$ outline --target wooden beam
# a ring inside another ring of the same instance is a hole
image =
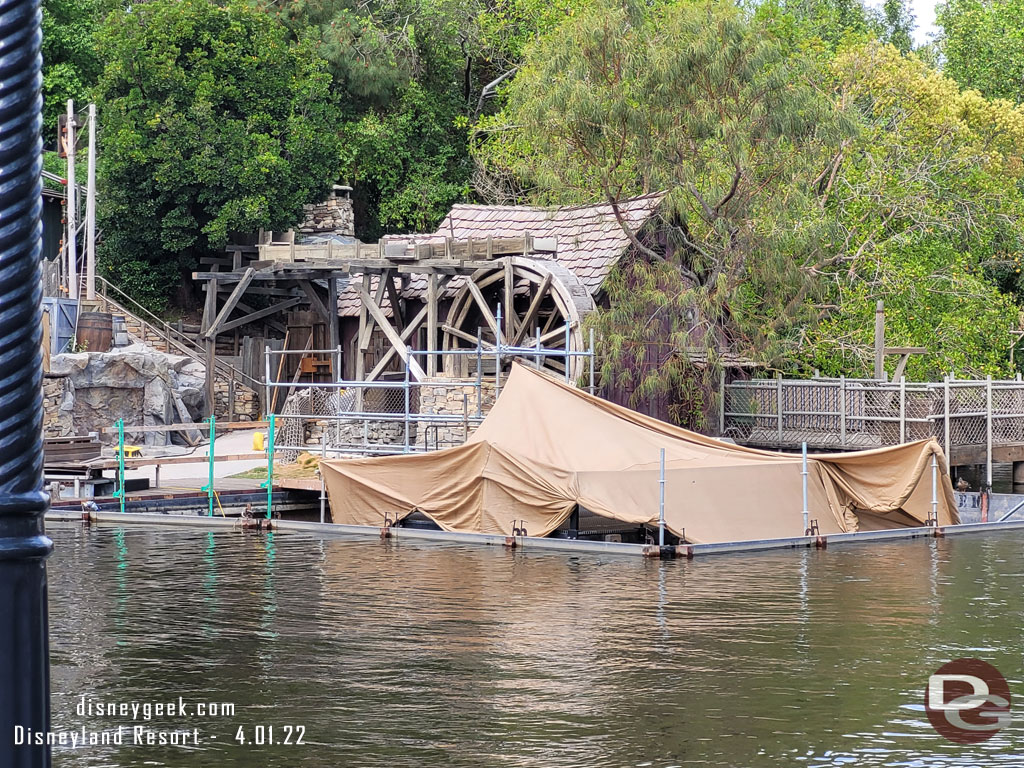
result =
[[[416,361],[409,355],[409,351],[399,334],[392,326],[381,309],[372,299],[363,285],[359,285],[360,296],[367,310],[395,348],[402,359],[408,366],[412,375],[418,381],[425,379],[425,373]]]
[[[329,324],[332,316],[318,294],[315,287],[311,281],[303,279],[297,281],[308,299],[310,304],[314,311],[318,314]]]
[[[506,339],[510,338],[514,335],[515,331],[514,290],[514,271],[511,257],[504,258],[504,330],[504,335]]]
[[[340,338],[340,334],[338,310],[338,300],[337,281],[334,277],[328,280],[328,346],[334,349],[339,348],[341,343]],[[334,377],[335,381],[340,381],[343,377],[342,373],[340,369],[341,362],[340,357],[335,360],[334,365],[339,366],[339,370],[334,371]]]
[[[518,345],[529,331],[544,299],[549,291],[553,278],[549,272],[544,278],[537,290],[529,306],[525,315],[510,344],[513,347]]]
[[[359,347],[364,350],[368,348],[375,321],[372,315],[367,318],[365,326],[359,337]],[[380,307],[384,295],[385,287],[383,276],[378,279],[378,284],[373,296],[373,302],[376,306]],[[367,281],[364,280],[363,285],[367,286]]]
[[[204,333],[213,323],[216,313],[216,306],[218,291],[218,282],[215,278],[207,287],[204,304],[204,308],[201,325],[201,332]],[[216,267],[214,267],[214,274],[216,274]]]
[[[443,332],[469,342],[475,348],[478,339],[470,334],[446,324],[440,326]],[[496,345],[481,340],[482,348],[489,350],[495,349]]]
[[[411,321],[401,332],[400,337],[403,342],[407,342],[410,337],[423,322],[427,314],[428,307],[424,306]],[[373,381],[380,375],[397,352],[394,347],[390,347],[385,352],[381,359],[367,376],[366,381]]]
[[[436,274],[430,274],[427,278],[427,292],[426,296],[427,310],[427,337],[426,346],[428,354],[427,361],[427,373],[429,377],[437,376],[437,357],[435,353],[437,348],[438,314],[438,278]]]
[[[266,308],[254,311],[249,314],[226,323],[221,327],[220,332],[225,332],[249,323],[254,322],[294,306],[303,300],[299,297],[295,297]]]
[[[255,269],[249,268],[242,280],[238,282],[228,299],[223,306],[213,322],[207,329],[204,334],[204,338],[213,338],[219,333],[222,326],[235,308],[255,274]]]
[[[404,327],[404,320],[402,316],[402,309],[401,300],[394,282],[394,273],[390,272],[382,276],[381,280],[385,281],[387,293],[391,307],[394,324],[398,331],[402,331]]]
[[[466,284],[470,292],[478,306],[486,322],[489,326],[494,334],[496,339],[501,339],[504,344],[504,337],[493,314],[487,304],[478,286],[472,280],[468,280]]]

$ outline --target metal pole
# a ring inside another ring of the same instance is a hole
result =
[[[264,415],[266,416],[271,408],[271,382],[270,373],[271,369],[270,360],[270,349],[269,345],[265,345],[265,392]]]
[[[477,417],[481,416],[482,412],[482,350],[481,331],[478,326],[476,342],[477,342],[476,351],[477,368],[476,373],[477,407]],[[461,372],[463,363],[459,362],[458,367]]]
[[[88,110],[89,133],[88,142],[87,170],[86,227],[86,296],[88,300],[95,300],[96,239],[95,241],[96,229],[95,223],[96,205],[96,135],[97,129],[95,104],[90,104]],[[172,351],[168,344],[168,352]]]
[[[938,504],[937,491],[937,487],[938,483],[937,478],[937,469],[938,467],[936,454],[933,451],[931,464],[932,470],[932,499],[931,506],[932,510],[931,517],[933,521],[933,525],[938,525],[937,516],[937,508]]]
[[[41,255],[41,75],[39,1],[0,0],[0,179],[0,335],[0,475],[0,757],[0,764],[8,768],[49,768],[50,746],[33,744],[15,747],[12,737],[16,724],[41,734],[50,729],[46,559],[52,550],[52,543],[45,534],[44,516],[50,501],[43,489],[42,462]]]
[[[67,102],[66,118],[67,142],[66,152],[67,156],[67,213],[66,217],[67,227],[68,269],[68,282],[69,298],[78,299],[77,254],[77,191],[75,173],[75,146],[76,145],[74,103],[70,98]]]
[[[992,461],[993,431],[992,394],[992,380],[990,374],[986,380],[986,490],[991,490],[992,484],[992,475],[993,465]]]
[[[208,484],[200,489],[208,494],[208,516],[214,516],[214,476],[215,454],[215,416],[211,415],[208,419],[209,425],[208,471]]]
[[[407,355],[405,359],[404,384],[404,444],[403,453],[409,453],[410,447],[410,408],[411,404],[410,391],[410,364],[411,356]]]
[[[565,325],[565,382],[569,384],[570,378],[571,346],[571,327],[569,319],[567,317]]]
[[[807,444],[805,440],[802,444],[802,471],[803,507],[802,516],[803,514],[804,535],[809,535],[809,527],[808,488],[808,473]]]
[[[537,352],[534,362],[536,368],[541,369],[541,356],[540,352],[541,344],[540,338],[541,334],[539,326],[535,328],[535,348]]]
[[[590,354],[589,376],[590,380],[589,385],[589,392],[592,396],[595,392],[595,364],[596,360],[595,339],[595,332],[593,326],[589,330]]]
[[[944,448],[948,462],[952,463],[952,452],[950,442],[950,383],[949,378],[947,375],[944,379]]]
[[[781,447],[783,436],[783,387],[781,374],[777,374],[776,378],[777,396],[777,435],[778,443],[777,447]]]
[[[659,546],[664,546],[665,522],[665,496],[666,474],[666,452],[664,448],[660,448],[660,470],[659,489],[660,493],[659,508]]]
[[[905,392],[905,376],[901,376],[899,388],[899,416],[900,438],[900,444],[906,443],[906,420],[905,415],[906,411]]]
[[[845,447],[846,443],[846,416],[847,412],[846,395],[846,387],[845,376],[840,376],[840,401],[839,406],[841,447]]]
[[[502,347],[502,335],[500,330],[501,326],[502,310],[500,302],[497,307],[497,316],[496,321],[498,329],[496,336],[495,358],[496,362],[495,381],[495,395],[496,399],[500,395],[501,387],[501,369]]]
[[[275,437],[275,414],[271,413],[268,417],[267,465],[267,480],[261,485],[267,489],[267,508],[266,519],[272,519],[273,468],[274,467]]]
[[[125,458],[124,423],[123,419],[119,419],[116,425],[118,429],[118,470],[117,487],[114,496],[120,500],[120,512],[125,513],[125,493],[124,489],[125,477]]]
[[[326,497],[325,478],[322,466],[320,470],[321,482],[320,505],[320,522],[322,525],[325,521]],[[327,449],[326,428],[322,435],[322,463],[327,460]]]
[[[724,367],[720,371],[719,382],[720,386],[719,391],[720,398],[719,419],[719,436],[725,436],[725,430],[726,396],[726,375]]]

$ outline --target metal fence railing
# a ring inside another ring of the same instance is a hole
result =
[[[804,443],[816,450],[874,449],[935,436],[948,455],[961,448],[983,448],[989,465],[993,447],[1024,444],[1024,382],[1017,380],[947,380],[931,383],[838,378],[786,379],[780,378],[734,382],[723,385],[719,425],[720,434],[743,444],[796,449]]]
[[[476,359],[475,377],[460,379],[439,377],[420,380],[413,378],[411,361],[435,353],[409,349],[403,370],[372,381],[341,380],[315,383],[275,382],[271,376],[271,358],[287,354],[332,353],[336,350],[265,350],[267,403],[278,402],[275,415],[278,426],[277,449],[286,461],[293,461],[302,450],[332,456],[343,454],[386,454],[420,452],[461,445],[482,420],[503,386],[503,365],[514,358],[540,367],[546,358],[564,359],[566,371],[572,359],[582,359],[580,368],[587,371],[583,384],[592,394],[595,386],[595,361],[592,342],[588,350],[478,345],[475,349],[445,350],[443,355],[463,355]],[[281,392],[276,399],[270,395],[273,388]]]

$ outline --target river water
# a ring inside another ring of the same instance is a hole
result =
[[[922,709],[926,678],[945,662],[964,655],[984,658],[1004,672],[1014,693],[1023,692],[1021,631],[1024,602],[1024,535],[1005,535],[910,541],[865,547],[708,557],[688,562],[513,552],[493,548],[313,539],[307,536],[56,525],[49,529],[57,547],[49,565],[54,729],[110,730],[119,725],[198,730],[198,746],[114,745],[55,749],[56,768],[152,767],[341,768],[352,766],[574,766],[1024,766],[1024,728],[1017,722],[980,746],[957,746],[934,734]],[[83,695],[89,703],[186,701],[189,715],[134,723],[130,717],[78,715]],[[201,703],[231,703],[234,715],[199,718],[193,711]],[[265,740],[295,739],[304,726],[303,745],[256,745],[259,725]]]

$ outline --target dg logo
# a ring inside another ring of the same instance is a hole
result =
[[[930,676],[925,692],[925,707],[930,722],[937,732],[951,741],[962,744],[977,744],[990,738],[1010,723],[1010,691],[1007,681],[996,668],[984,661],[972,658],[960,658],[947,663]]]

